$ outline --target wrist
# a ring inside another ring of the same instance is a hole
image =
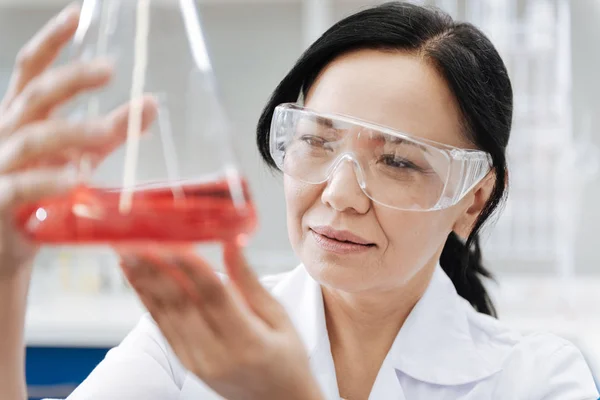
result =
[[[0,284],[4,289],[23,290],[27,290],[31,276],[33,266],[33,262],[24,262],[20,264],[8,266],[4,265],[0,265]]]
[[[20,333],[20,327],[24,324],[28,292],[33,267],[29,264],[24,264],[13,272],[0,275],[0,329],[5,335],[0,334],[0,338],[6,337],[7,332],[16,333]]]
[[[24,350],[25,346],[24,337],[25,316],[29,283],[32,269],[31,265],[24,264],[9,273],[0,274],[0,399],[26,399],[26,388],[24,372]]]

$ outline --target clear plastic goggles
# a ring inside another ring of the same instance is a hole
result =
[[[478,183],[487,175],[491,168],[491,158],[485,151],[462,149],[423,139],[418,139],[391,129],[343,115],[319,113],[292,103],[277,106],[272,120],[270,135],[270,152],[278,168],[294,179],[311,184],[321,184],[328,181],[336,170],[344,163],[351,163],[362,191],[374,202],[393,208],[403,210],[426,211],[439,210],[455,205]]]

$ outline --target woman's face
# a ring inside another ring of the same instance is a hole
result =
[[[441,211],[429,212],[400,211],[374,203],[361,191],[351,163],[342,163],[327,183],[319,185],[305,184],[285,175],[285,189],[288,230],[292,247],[311,275],[323,285],[349,292],[360,292],[391,289],[404,284],[424,267],[434,268],[449,233],[454,229],[459,233],[467,233],[476,216],[477,195],[472,193],[455,206]],[[305,106],[321,112],[344,114],[393,128],[412,135],[459,147],[472,147],[461,132],[461,118],[451,92],[436,70],[419,57],[408,53],[361,50],[340,57],[323,70],[305,99]],[[351,241],[367,243],[354,245],[342,244],[332,238],[341,231],[357,236]]]

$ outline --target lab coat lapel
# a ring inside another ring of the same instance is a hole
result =
[[[406,400],[404,392],[399,382],[396,369],[392,365],[391,361],[388,356],[382,365],[382,366],[377,376],[369,397],[369,400],[380,400],[384,399],[395,400]]]
[[[325,399],[338,399],[340,398],[335,367],[330,347],[329,340],[326,338],[318,345],[318,349],[311,355],[310,362],[312,371],[320,387]]]
[[[438,385],[460,385],[484,379],[500,371],[503,357],[501,353],[485,340],[479,340],[472,335],[472,328],[469,323],[469,312],[475,312],[467,302],[458,295],[454,286],[450,279],[438,265],[428,287],[413,309],[399,332],[388,355],[389,362],[396,370],[417,380]]]
[[[326,324],[322,294],[320,286],[309,274],[301,264],[273,288],[272,293],[285,308],[301,338],[308,353],[313,374],[317,380],[326,399],[339,399],[339,392],[335,370]]]
[[[308,273],[303,266],[299,266],[289,273],[278,283],[272,288],[272,295],[283,305],[296,328],[310,357],[317,349],[317,348],[327,336],[327,332],[322,294],[320,286]]]

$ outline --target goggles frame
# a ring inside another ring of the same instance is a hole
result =
[[[355,125],[418,144],[431,151],[438,152],[444,155],[450,164],[444,183],[442,194],[435,205],[429,208],[409,208],[393,206],[382,202],[372,197],[366,190],[366,185],[361,182],[361,178],[357,175],[357,180],[363,191],[372,201],[387,207],[400,210],[428,212],[447,208],[456,204],[479,183],[483,180],[492,169],[492,159],[489,153],[480,150],[460,148],[431,140],[413,136],[388,127],[342,114],[319,112],[295,103],[282,103],[275,108],[271,124],[269,138],[270,154],[278,168],[284,173],[300,181],[310,184],[321,184],[327,182],[331,177],[339,162],[333,162],[326,178],[319,182],[310,182],[289,174],[284,169],[284,158],[286,152],[282,145],[282,138],[287,138],[288,134],[280,132],[289,124],[287,120],[291,113],[299,113],[316,118],[336,120],[346,124]],[[455,194],[449,197],[442,195],[448,191],[448,184],[453,176],[459,190],[454,190]],[[348,158],[347,153],[337,157]],[[357,165],[355,157],[351,157]]]

